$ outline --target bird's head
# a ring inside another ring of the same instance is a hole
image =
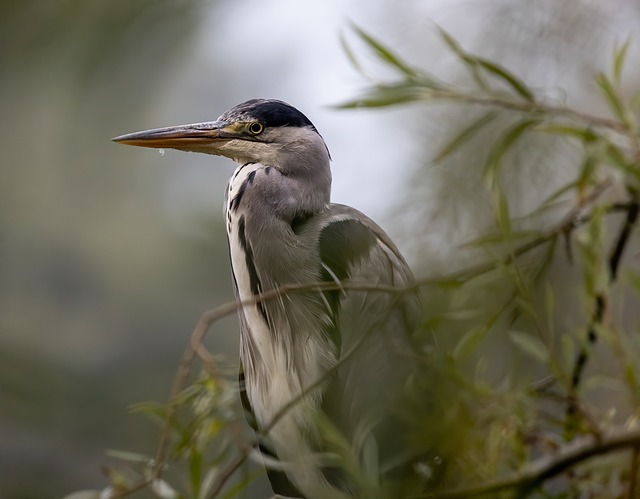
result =
[[[215,121],[153,129],[124,135],[111,139],[116,142],[131,145],[154,148],[171,148],[184,151],[199,152],[227,157],[241,164],[248,163],[260,163],[278,168],[288,174],[300,169],[315,168],[328,168],[330,157],[324,141],[310,120],[302,113],[292,106],[280,100],[253,99],[238,105],[223,114]]]

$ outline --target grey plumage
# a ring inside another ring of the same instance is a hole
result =
[[[355,459],[365,458],[363,462],[377,472],[388,472],[402,464],[408,453],[398,421],[404,385],[415,367],[411,334],[418,323],[420,305],[416,293],[398,294],[369,291],[320,291],[311,286],[308,292],[287,294],[277,299],[246,306],[239,315],[241,332],[240,354],[246,390],[244,400],[259,433],[270,425],[267,435],[260,435],[263,447],[280,458],[286,477],[276,470],[269,470],[275,493],[323,497],[359,495],[358,484],[334,467],[326,458],[327,451],[335,451],[335,442],[326,442],[320,429],[328,424],[349,442]],[[227,156],[240,164],[229,181],[224,205],[235,290],[240,300],[286,284],[351,281],[365,284],[407,287],[414,277],[395,245],[375,223],[354,208],[330,203],[331,172],[329,150],[311,122],[300,112],[282,101],[257,99],[241,104],[222,115],[216,122],[139,132],[114,139],[127,144],[193,150]],[[304,397],[271,425],[286,404],[303,393]]]

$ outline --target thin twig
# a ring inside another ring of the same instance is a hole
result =
[[[600,292],[595,295],[595,306],[593,315],[587,335],[588,344],[582,346],[576,358],[572,375],[569,400],[569,404],[567,408],[567,423],[571,425],[578,410],[577,402],[577,390],[580,384],[584,370],[589,358],[589,351],[597,341],[596,329],[602,323],[607,305],[607,293]],[[640,209],[640,201],[636,190],[630,187],[628,189],[632,200],[625,205],[627,214],[614,247],[609,258],[609,279],[608,286],[611,287],[616,281],[622,256],[629,240],[631,233],[637,222]]]
[[[497,98],[498,97],[486,97],[466,96],[465,101],[472,104],[477,104],[489,107],[496,107],[510,110],[528,112],[545,116],[554,115],[568,118],[583,122],[590,126],[609,129],[619,133],[624,133],[628,132],[628,127],[623,123],[619,121],[611,119],[580,112],[566,107],[554,106],[539,103],[539,102],[532,103],[525,101],[515,101]]]
[[[564,106],[556,106],[535,101],[517,100],[497,95],[478,95],[469,91],[464,92],[459,89],[433,88],[425,87],[421,93],[421,88],[417,88],[417,100],[442,102],[446,101],[477,105],[490,108],[496,108],[519,112],[524,112],[545,117],[552,116],[565,118],[585,123],[588,127],[603,128],[622,134],[629,134],[628,125],[620,121],[577,111]],[[388,85],[379,85],[383,87]]]

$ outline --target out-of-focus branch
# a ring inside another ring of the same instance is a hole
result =
[[[540,486],[546,481],[577,465],[581,464],[593,457],[615,451],[640,447],[640,430],[617,429],[599,437],[591,436],[582,437],[560,448],[556,455],[543,457],[526,465],[521,471],[511,476],[477,485],[455,490],[417,496],[427,499],[457,499],[488,496],[507,490],[514,490],[523,496]]]
[[[582,346],[576,358],[572,375],[571,388],[567,410],[567,424],[571,424],[574,419],[578,409],[576,393],[581,381],[584,370],[588,361],[590,348],[597,342],[596,328],[602,323],[607,304],[607,294],[599,292],[595,297],[595,308],[587,336],[588,344]],[[632,231],[636,224],[640,210],[640,202],[639,193],[633,188],[629,186],[630,201],[626,206],[626,218],[619,232],[618,237],[609,257],[609,287],[616,281],[622,256],[629,240]]]

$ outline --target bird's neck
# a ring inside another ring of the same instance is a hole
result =
[[[298,234],[298,229],[326,210],[329,205],[330,175],[316,181],[285,174],[278,168],[257,163],[248,163],[237,168],[228,184],[225,206],[225,219],[237,292],[242,300],[283,284],[301,281],[295,271],[298,265],[308,265],[319,268],[320,263],[303,261],[316,254],[304,250],[311,243]],[[306,276],[307,280],[314,277]]]
[[[327,159],[326,165],[311,165],[318,168],[292,171],[286,168],[271,166],[258,163],[247,163],[238,167],[229,181],[225,203],[227,223],[243,215],[247,224],[253,229],[267,229],[283,223],[289,225],[301,217],[310,217],[325,210],[330,202],[331,175]]]

